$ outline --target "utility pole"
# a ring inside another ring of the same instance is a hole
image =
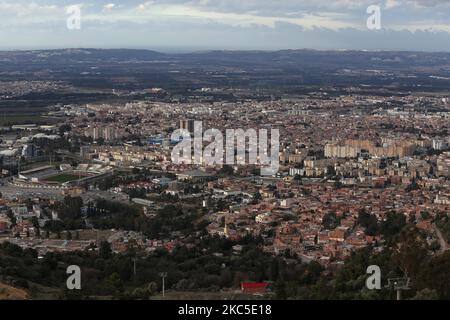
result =
[[[134,277],[134,282],[136,282],[136,273],[137,275],[136,268],[136,262],[137,260],[135,256],[133,259],[134,267],[133,265]]]
[[[402,291],[406,290],[410,290],[410,278],[406,277],[404,278],[392,278],[388,279],[388,287],[392,289],[396,290],[396,298],[398,301],[401,300],[402,295]]]
[[[163,272],[159,273],[159,274],[162,279],[162,294],[164,298],[165,296],[165,278],[167,277],[168,273],[166,272]]]

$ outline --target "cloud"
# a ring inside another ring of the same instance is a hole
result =
[[[407,0],[406,2],[409,4],[414,6],[418,8],[433,7],[445,6],[449,6],[450,4],[450,0]]]
[[[385,8],[387,9],[391,9],[397,7],[401,5],[401,1],[397,0],[386,0],[385,4]]]
[[[287,48],[290,42],[293,47],[318,47],[322,48],[330,46],[344,48],[367,47],[366,41],[361,40],[364,36],[368,39],[378,39],[370,45],[386,48],[380,41],[379,34],[392,38],[391,44],[401,43],[405,48],[415,47],[420,50],[424,46],[422,32],[432,35],[427,43],[427,48],[432,47],[431,40],[436,41],[435,48],[442,48],[442,39],[447,39],[441,32],[450,36],[450,0],[314,0],[145,0],[79,0],[82,4],[82,20],[83,30],[79,31],[80,38],[70,46],[85,45],[98,46],[98,39],[102,39],[102,45],[119,46],[126,44],[130,46],[139,46],[140,42],[134,35],[142,30],[141,38],[151,33],[152,41],[149,45],[189,44],[189,41],[196,46],[207,46],[213,42],[217,47],[222,40],[225,46],[240,45],[262,47],[261,43],[270,41],[269,47],[280,47]],[[0,45],[21,44],[34,43],[34,39],[24,35],[39,32],[38,39],[43,45],[57,43],[62,45],[64,37],[75,37],[75,33],[70,33],[65,29],[67,16],[64,8],[74,4],[77,0],[0,0],[0,33],[3,29]],[[382,24],[383,32],[369,31],[366,26],[367,6],[378,3],[381,8]],[[398,37],[406,36],[410,44]],[[17,38],[13,39],[14,30]],[[88,30],[92,38],[86,34]]]
[[[150,19],[161,18],[186,19],[207,22],[214,21],[235,26],[244,26],[259,25],[273,27],[278,23],[283,22],[298,25],[307,28],[321,27],[326,28],[336,29],[352,27],[358,27],[353,23],[337,19],[335,19],[340,13],[297,13],[295,17],[292,15],[280,16],[259,14],[255,12],[227,12],[189,5],[171,4],[160,4],[153,1],[140,4],[136,7],[136,12],[135,21],[139,21],[144,22]]]
[[[57,5],[41,5],[34,2],[23,3],[14,1],[15,2],[6,2],[2,1],[4,2],[0,2],[0,16],[8,16],[13,15],[17,16],[38,15],[53,13],[57,10]]]
[[[106,10],[111,10],[115,8],[117,6],[113,3],[109,3],[107,4],[106,4],[102,7]]]

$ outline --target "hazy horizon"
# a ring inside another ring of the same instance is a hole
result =
[[[450,54],[450,51],[414,50],[384,49],[332,49],[301,48],[291,48],[269,49],[233,49],[221,48],[223,49],[215,48],[150,48],[128,47],[56,47],[52,48],[46,47],[41,48],[22,48],[0,49],[0,52],[6,52],[47,51],[70,50],[135,50],[137,51],[142,50],[164,54],[188,54],[219,51],[220,52],[269,52],[292,51],[307,51],[330,52],[401,52],[424,53],[446,53]]]

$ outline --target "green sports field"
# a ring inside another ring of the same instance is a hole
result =
[[[52,176],[44,180],[51,182],[56,182],[63,183],[78,180],[79,178],[79,176],[78,175],[68,174],[60,174],[58,175]]]

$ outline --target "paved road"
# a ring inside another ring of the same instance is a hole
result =
[[[29,198],[36,197],[49,198],[53,199],[63,197],[62,190],[55,189],[37,188],[31,188],[19,187],[11,185],[0,186],[0,191],[2,194],[3,198],[12,199],[18,197],[31,197]]]
[[[0,192],[2,193],[2,197],[6,199],[23,198],[31,198],[35,197],[58,200],[64,198],[63,190],[57,189],[37,188],[21,187],[9,184],[0,186]],[[103,198],[108,200],[119,201],[123,202],[128,200],[128,196],[122,194],[118,194],[106,191],[88,191],[81,195],[84,201],[92,200],[98,198]]]
[[[433,225],[435,231],[437,235],[439,243],[440,243],[440,249],[438,253],[439,254],[441,254],[448,250],[449,250],[449,245],[445,239],[444,238],[441,232],[437,227],[436,225]]]

